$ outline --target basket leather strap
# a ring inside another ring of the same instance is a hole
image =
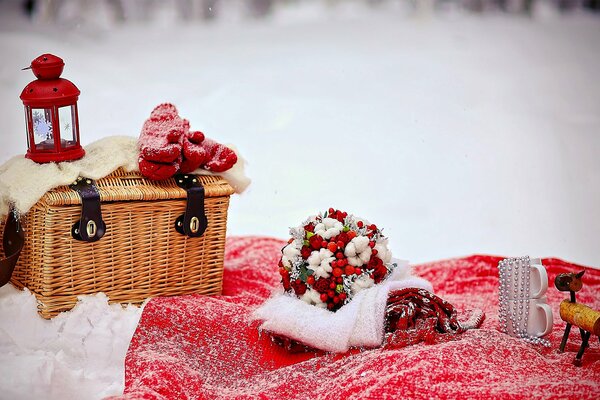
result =
[[[208,226],[208,220],[205,211],[205,191],[199,179],[196,175],[189,175],[179,174],[174,176],[175,181],[178,186],[186,190],[187,194],[186,212],[176,219],[175,226],[176,231],[181,234],[190,237],[199,237],[203,235]]]
[[[95,183],[92,179],[82,177],[78,177],[76,181],[69,187],[78,193],[82,202],[82,208],[80,220],[73,225],[71,232],[73,238],[80,241],[93,242],[100,240],[106,232],[106,225],[102,218],[100,195]]]
[[[0,258],[0,287],[3,286],[9,282],[19,257],[24,245],[24,232],[18,218],[12,210],[8,216],[4,229],[3,240],[3,247],[6,258]]]

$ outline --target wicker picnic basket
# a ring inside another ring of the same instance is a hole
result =
[[[229,197],[235,190],[223,179],[216,176],[192,176],[203,190],[203,208],[208,222],[205,232],[198,237],[191,237],[175,229],[178,217],[182,218],[190,199],[189,192],[176,184],[177,177],[159,182],[148,180],[138,174],[119,170],[95,182],[99,195],[102,218],[106,226],[105,234],[101,239],[91,242],[76,240],[71,233],[82,215],[82,197],[69,186],[60,187],[48,192],[21,220],[25,233],[24,246],[11,278],[12,284],[20,288],[26,287],[37,297],[40,316],[49,318],[74,306],[79,295],[104,292],[112,303],[140,303],[149,297],[179,295],[193,293],[212,295],[220,294],[222,286],[223,262]],[[5,227],[2,222],[0,233]]]

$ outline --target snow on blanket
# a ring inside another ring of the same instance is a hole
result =
[[[267,335],[258,331],[258,322],[251,320],[252,311],[268,297],[278,283],[277,264],[283,242],[275,239],[255,238],[234,238],[228,240],[225,260],[224,295],[216,297],[192,296],[153,299],[147,304],[126,356],[126,389],[121,399],[165,399],[242,398],[299,399],[392,398],[512,398],[516,399],[561,398],[600,398],[600,346],[596,337],[584,355],[582,368],[573,366],[572,361],[580,343],[576,330],[572,331],[565,353],[559,354],[557,350],[565,324],[558,316],[558,305],[565,295],[550,287],[547,298],[556,316],[554,329],[550,337],[552,348],[536,347],[498,332],[497,318],[497,257],[475,256],[420,265],[414,269],[417,274],[431,281],[437,294],[457,307],[461,318],[472,308],[483,308],[487,317],[481,329],[468,331],[449,340],[430,345],[424,343],[395,350],[352,350],[345,354],[312,353],[290,354],[273,343]],[[584,278],[585,285],[577,300],[600,309],[600,298],[594,295],[600,288],[600,271],[588,269]],[[544,259],[550,281],[559,273],[577,270],[582,268],[556,259]]]

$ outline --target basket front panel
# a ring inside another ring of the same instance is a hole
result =
[[[139,303],[149,297],[178,295],[190,293],[220,294],[222,285],[223,261],[229,196],[205,198],[205,209],[210,224],[201,238],[189,238],[176,232],[174,228],[175,221],[185,210],[185,200],[115,202],[102,203],[103,218],[108,226],[105,236],[97,242],[90,243],[73,240],[70,229],[80,216],[81,206],[47,206],[45,212],[30,213],[27,218],[26,247],[14,274],[14,283],[18,286],[28,286],[40,300],[42,316],[48,317],[73,306],[78,295],[104,292],[112,302],[127,303]]]

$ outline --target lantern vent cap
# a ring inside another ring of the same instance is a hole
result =
[[[30,67],[37,78],[42,80],[57,79],[59,78],[63,71],[65,63],[61,58],[52,54],[47,53],[39,56],[32,61]]]
[[[27,68],[32,70],[37,79],[29,83],[22,92],[20,97],[25,106],[36,107],[41,107],[64,106],[74,104],[77,100],[80,93],[79,89],[70,81],[60,77],[65,65],[64,61],[59,57],[49,53],[38,56],[31,62],[31,66]]]

